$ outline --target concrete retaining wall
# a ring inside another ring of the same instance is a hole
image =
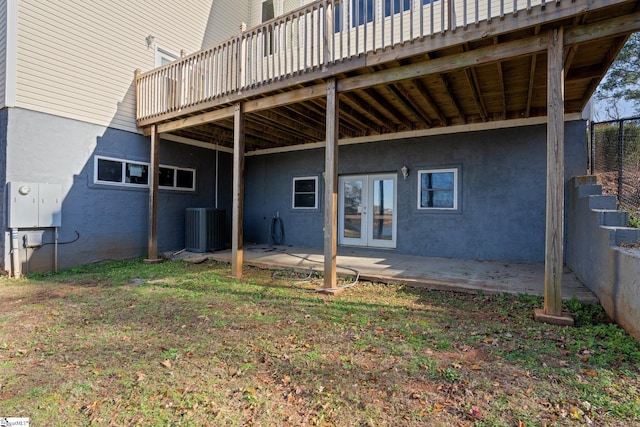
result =
[[[596,178],[592,176],[581,176],[572,180],[569,184],[567,246],[566,256],[568,265],[580,280],[596,294],[605,310],[613,319],[640,342],[640,230],[627,227],[628,219],[626,212],[616,210],[616,197],[601,195],[601,187],[596,184]]]

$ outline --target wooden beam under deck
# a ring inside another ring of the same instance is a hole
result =
[[[245,139],[244,130],[245,118],[242,104],[241,103],[234,106],[234,143],[233,166],[233,189],[232,212],[232,261],[231,274],[235,277],[242,277],[243,253],[243,226],[244,204],[244,175]]]
[[[325,170],[324,177],[325,181],[324,234],[324,282],[323,286],[325,290],[336,289],[337,273],[337,242],[338,226],[337,221],[338,213],[338,131],[339,111],[338,96],[335,80],[330,80],[327,86],[326,133],[325,160]]]
[[[573,319],[562,317],[562,293],[564,222],[564,78],[563,31],[562,27],[548,32],[547,91],[547,109],[548,113],[547,134],[546,221],[545,248],[544,301],[544,311],[536,311],[536,320],[559,324],[573,324]]]
[[[159,134],[157,133],[156,126],[151,126],[150,151],[149,196],[149,209],[148,232],[148,251],[147,262],[156,262],[158,259],[158,247],[157,243],[158,233],[158,194],[159,184],[158,180],[159,176]]]

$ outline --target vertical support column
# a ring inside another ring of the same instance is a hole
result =
[[[325,168],[325,188],[324,237],[324,289],[329,292],[336,293],[336,282],[337,276],[336,272],[337,248],[337,217],[338,195],[338,123],[339,119],[338,108],[338,96],[335,79],[331,79],[327,84],[326,129]]]
[[[231,274],[235,277],[242,278],[243,252],[243,218],[244,196],[244,162],[245,146],[244,107],[242,103],[235,105],[234,118],[234,143],[233,166],[233,184],[232,229],[232,263]]]
[[[157,131],[156,125],[151,126],[150,141],[150,158],[149,187],[149,208],[148,231],[148,256],[145,262],[157,262],[161,260],[158,257],[157,240],[158,218],[158,192],[159,160],[159,135]]]
[[[562,316],[562,284],[563,262],[564,218],[564,87],[563,42],[563,29],[559,28],[548,32],[547,106],[548,112],[547,137],[546,219],[545,250],[544,297],[544,310],[536,310],[535,315],[536,320],[544,322],[565,325],[573,324],[573,318]]]

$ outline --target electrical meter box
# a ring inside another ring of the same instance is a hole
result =
[[[61,206],[62,190],[60,184],[31,183],[27,182],[8,182],[8,228],[30,228],[61,227]]]

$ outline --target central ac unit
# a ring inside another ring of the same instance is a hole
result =
[[[225,211],[220,209],[208,208],[187,208],[185,212],[185,247],[187,251],[196,252],[206,252],[225,248]]]

